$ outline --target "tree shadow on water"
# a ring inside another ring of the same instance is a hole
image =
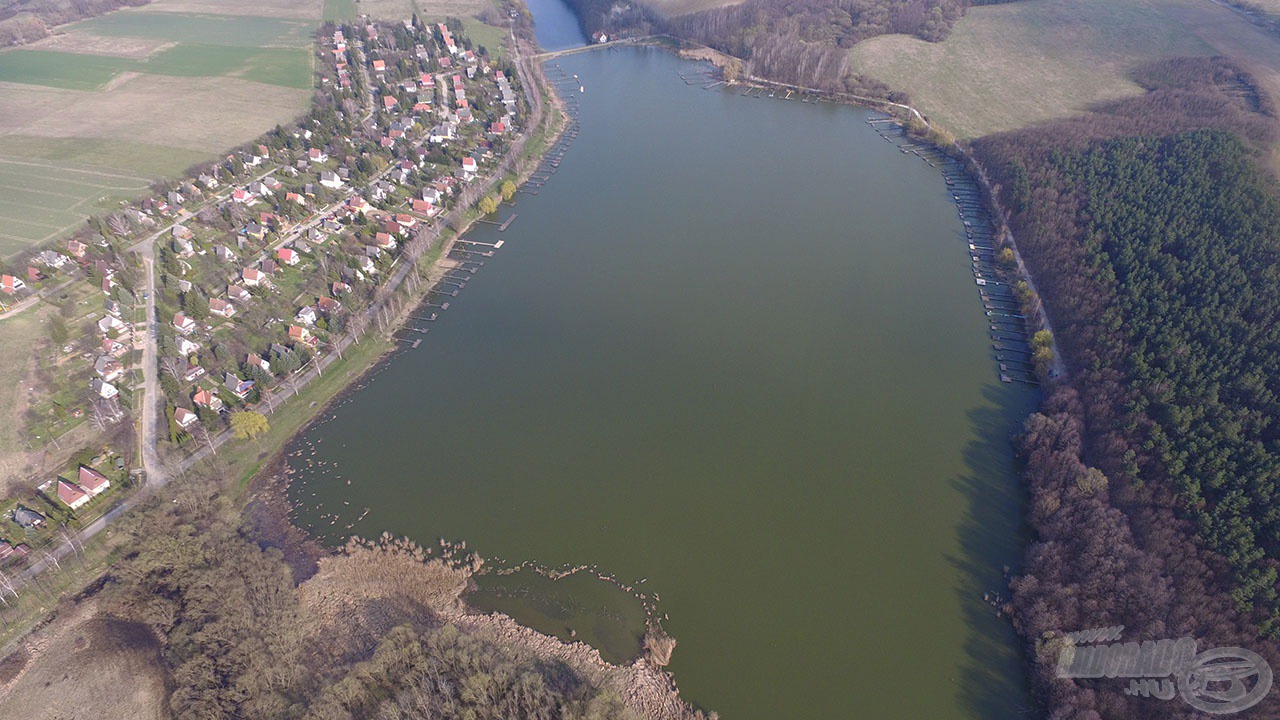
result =
[[[983,403],[967,413],[975,438],[964,448],[965,472],[951,482],[965,499],[966,507],[957,529],[959,553],[946,558],[959,572],[955,591],[966,625],[965,656],[958,679],[957,706],[962,716],[984,720],[1039,717],[1042,713],[1033,707],[1027,687],[1022,645],[1006,614],[998,617],[999,609],[992,606],[1009,602],[1010,594],[1006,572],[1018,573],[1031,534],[1025,522],[1026,493],[1014,461],[1013,438],[1038,402],[1039,394],[1021,387],[993,384],[983,387]]]

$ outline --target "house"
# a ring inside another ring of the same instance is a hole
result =
[[[176,346],[178,351],[181,356],[186,357],[199,350],[201,346],[185,337],[178,337],[176,341]]]
[[[502,121],[495,121],[490,124],[489,133],[497,135],[503,135],[506,131],[506,127]]]
[[[169,204],[173,206],[179,206],[185,203],[186,198],[181,193],[174,191],[170,191],[167,196]]]
[[[295,316],[296,321],[305,325],[314,325],[317,319],[317,314],[315,309],[310,306],[305,306],[299,310]]]
[[[372,274],[377,272],[375,265],[369,257],[365,256],[363,257],[359,257],[356,262],[358,269],[366,275]]]
[[[285,200],[305,207],[306,203],[305,199],[301,194],[290,192],[286,194]]]
[[[384,232],[391,235],[399,235],[403,234],[404,230],[394,219],[387,219],[383,222],[382,227]]]
[[[110,399],[118,396],[118,390],[114,385],[99,378],[94,378],[91,382],[91,388],[95,394],[104,399]]]
[[[117,360],[108,355],[104,355],[99,357],[95,360],[94,367],[95,372],[106,382],[113,382],[119,378],[124,372],[122,364]]]
[[[312,162],[316,162],[321,163],[325,162],[329,159],[327,154],[322,149],[313,148],[308,151],[308,159]]]
[[[253,367],[257,367],[266,372],[270,373],[270,365],[268,361],[256,354],[248,354],[246,358],[246,365]]]
[[[597,31],[592,34],[592,41],[597,44],[602,43],[608,42],[608,37],[606,33],[602,31]]]
[[[380,249],[389,251],[395,249],[397,245],[395,240],[388,233],[382,232],[378,232],[375,237],[375,246]]]
[[[278,249],[276,254],[278,259],[285,264],[291,266],[297,265],[301,259],[299,254],[291,248],[285,248],[283,247]]]
[[[354,212],[366,213],[371,209],[367,201],[362,197],[358,195],[355,195],[348,199],[347,206]]]
[[[83,258],[88,248],[88,246],[76,240],[73,239],[68,241],[67,246],[68,253],[75,258]]]
[[[395,214],[395,222],[402,227],[406,229],[412,229],[416,224],[418,220],[411,215],[402,213]]]
[[[375,73],[385,73],[386,69],[386,65],[385,61],[381,60],[374,60],[372,64]]]
[[[476,173],[478,166],[474,157],[467,157],[462,160],[462,171],[466,174],[470,175]]]
[[[26,281],[31,283],[40,282],[46,278],[39,269],[33,266],[28,266],[27,271],[27,276]],[[104,275],[106,277],[110,277],[114,271],[109,272],[101,266],[106,264],[101,261],[96,261],[95,264]]]
[[[186,335],[196,330],[196,322],[181,312],[175,314],[172,324],[179,333]]]
[[[267,230],[265,227],[257,223],[248,223],[243,230],[245,235],[256,240],[261,240],[265,237]]]
[[[340,297],[351,291],[351,287],[347,284],[342,282],[334,282],[331,286],[331,294],[335,297]]]
[[[45,523],[45,517],[40,513],[19,504],[14,510],[12,514],[13,521],[21,527],[25,529],[37,528]]]
[[[311,340],[311,331],[303,327],[296,325],[289,325],[289,339],[303,342],[307,342]]]
[[[262,272],[269,276],[274,275],[279,270],[279,266],[273,260],[267,259],[261,263]]]
[[[110,337],[103,337],[101,344],[102,351],[114,357],[118,358],[128,351],[128,346]]]
[[[414,198],[411,201],[411,209],[415,212],[430,216],[434,214],[435,208],[430,202]]]
[[[187,382],[193,382],[206,374],[205,369],[199,365],[188,364],[183,374],[183,379]]]
[[[232,200],[235,202],[245,204],[251,204],[257,200],[257,197],[244,189],[238,188],[232,191]]]
[[[193,394],[193,401],[196,406],[209,408],[214,411],[220,411],[223,406],[222,400],[207,389],[202,389]]]
[[[236,255],[231,249],[224,245],[218,244],[213,247],[213,251],[215,258],[221,261],[230,262],[236,260]]]
[[[242,280],[246,286],[255,287],[265,281],[265,275],[259,270],[255,268],[243,268],[241,275]]]
[[[70,260],[66,256],[51,250],[44,250],[35,257],[39,262],[51,268],[58,269],[62,268]]]
[[[195,412],[180,407],[175,409],[174,414],[174,422],[183,430],[187,430],[198,422],[198,417]]]
[[[343,183],[340,177],[331,171],[326,170],[321,173],[320,185],[334,189],[338,189],[342,187]]]
[[[89,493],[93,497],[100,495],[110,487],[110,481],[106,476],[95,470],[84,465],[80,465],[78,472],[78,485]]]
[[[98,321],[97,326],[100,332],[105,335],[113,331],[123,331],[127,326],[119,318],[112,315],[105,315]]]
[[[335,312],[340,311],[342,306],[341,302],[333,298],[327,297],[319,297],[316,304],[319,310],[326,314],[331,314]]]
[[[426,187],[421,192],[421,196],[422,200],[433,205],[439,205],[441,198],[441,193],[439,189],[432,187]]]
[[[122,310],[120,303],[112,299],[109,298],[104,301],[104,310],[114,316],[119,317]]]
[[[18,291],[26,287],[23,280],[11,275],[5,274],[0,276],[0,291],[11,295]]]
[[[262,179],[261,184],[265,186],[269,192],[265,194],[271,194],[282,187],[282,183],[277,179],[272,176],[268,176]]]
[[[226,318],[232,317],[235,313],[235,307],[228,301],[216,298],[209,298],[209,309],[210,313]]]
[[[394,108],[398,105],[398,100],[392,96],[388,95],[383,97],[383,104],[385,110],[390,110]]]
[[[242,379],[232,373],[229,372],[224,375],[224,385],[234,396],[243,401],[254,386],[254,381]]]
[[[88,503],[91,498],[88,492],[74,483],[59,478],[57,481],[56,493],[59,500],[73,510],[77,509]]]
[[[235,285],[227,285],[227,294],[230,300],[241,303],[248,303],[252,297],[249,292],[242,287]]]

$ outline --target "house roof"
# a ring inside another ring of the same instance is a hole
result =
[[[59,479],[57,482],[57,496],[61,501],[69,506],[82,500],[88,498],[88,493],[82,488],[74,483]]]
[[[110,484],[108,478],[102,473],[80,464],[78,472],[78,483],[83,487],[91,492],[96,493],[100,488],[104,488]]]

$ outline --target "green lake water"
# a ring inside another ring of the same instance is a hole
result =
[[[1015,636],[980,596],[1003,588],[1002,569],[1020,558],[1022,502],[1008,440],[1037,399],[1031,390],[999,382],[960,222],[939,172],[881,139],[856,108],[752,98],[686,85],[678,75],[699,69],[657,49],[627,49],[569,56],[555,62],[583,79],[581,134],[541,192],[517,195],[517,218],[506,232],[482,225],[470,239],[505,243],[433,324],[421,347],[397,355],[295,443],[314,469],[295,459],[296,521],[332,542],[349,532],[373,538],[385,530],[431,544],[439,537],[463,541],[485,557],[550,566],[592,565],[647,594],[658,593],[665,627],[679,642],[670,667],[685,698],[732,720],[795,718],[1015,718],[1028,706]],[[545,631],[589,641],[615,660],[634,652],[643,617],[634,598],[584,572],[557,583],[527,572],[483,577],[475,605],[501,610]]]

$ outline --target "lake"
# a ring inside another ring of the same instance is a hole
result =
[[[548,69],[581,76],[581,134],[545,187],[518,195],[509,230],[479,225],[469,239],[504,243],[432,326],[420,348],[400,353],[295,443],[327,466],[297,473],[292,489],[298,523],[333,543],[348,532],[373,537],[385,530],[431,544],[443,536],[508,565],[530,560],[546,567],[592,565],[652,597],[678,644],[670,667],[686,699],[733,720],[817,717],[1014,718],[1028,706],[1016,637],[981,596],[1004,588],[1003,567],[1016,566],[1023,550],[1022,503],[1009,440],[1037,399],[1033,390],[1000,382],[959,219],[940,172],[881,139],[858,108],[754,98],[688,85],[679,77],[702,69],[660,49],[636,48],[563,56]],[[501,610],[544,631],[590,641],[615,660],[633,652],[644,617],[633,597],[582,572],[558,583],[525,573],[482,577],[476,605]],[[569,32],[548,20],[535,2],[540,34]]]

